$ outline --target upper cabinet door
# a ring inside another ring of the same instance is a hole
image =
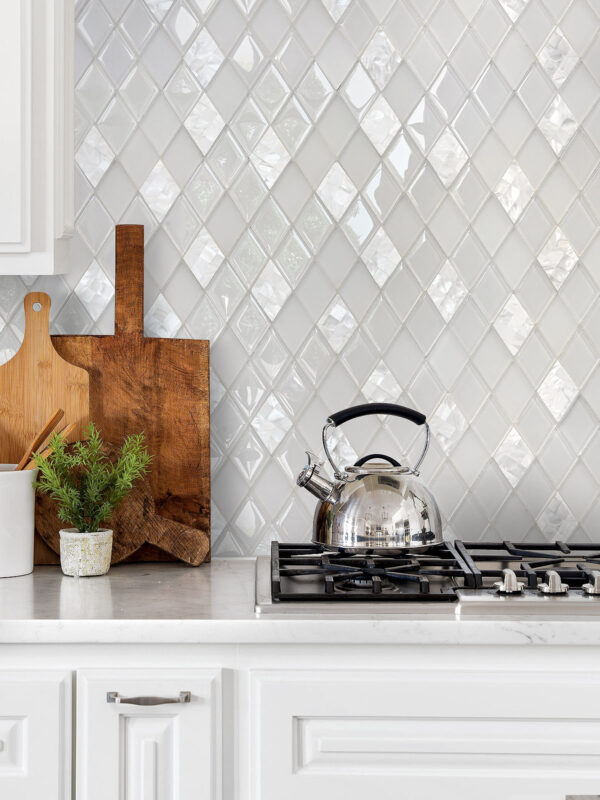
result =
[[[0,274],[49,274],[66,271],[68,264],[69,241],[73,231],[73,137],[73,104],[74,100],[73,75],[74,0],[0,0],[0,96],[2,103],[0,127]]]
[[[221,677],[219,669],[161,669],[149,670],[104,669],[77,671],[77,800],[189,800],[218,800],[221,796]]]

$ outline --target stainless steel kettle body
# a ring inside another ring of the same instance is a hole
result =
[[[318,498],[313,525],[313,541],[331,549],[340,549],[349,553],[394,553],[424,550],[443,541],[441,518],[434,497],[418,478],[418,469],[426,454],[429,442],[429,431],[425,416],[414,410],[392,404],[374,403],[347,409],[329,417],[323,430],[323,442],[325,453],[333,468],[335,483],[320,474],[320,466],[309,452],[307,464],[296,481]],[[344,422],[368,414],[391,414],[408,419],[419,425],[425,425],[426,441],[422,454],[413,468],[403,466],[391,457],[379,454],[365,456],[341,471],[332,460],[327,441],[328,430]]]

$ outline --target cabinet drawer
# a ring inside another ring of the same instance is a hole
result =
[[[251,682],[252,714],[252,783],[254,800],[299,800],[309,797],[313,800],[342,796],[349,800],[375,796],[382,800],[396,800],[400,796],[417,800],[439,797],[449,800],[564,800],[566,794],[597,794],[600,789],[600,674],[476,672],[471,673],[391,671],[253,671]]]
[[[106,800],[113,797],[122,800],[178,800],[198,798],[218,800],[221,790],[221,680],[220,670],[82,670],[77,673],[77,800]]]
[[[8,800],[66,800],[70,799],[71,773],[71,675],[65,672],[23,670],[18,672],[0,671],[0,798]]]

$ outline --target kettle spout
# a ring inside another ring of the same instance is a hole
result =
[[[312,494],[320,500],[324,502],[332,499],[336,490],[336,484],[335,484],[320,474],[320,465],[313,454],[307,450],[308,461],[306,465],[298,476],[297,481],[297,485],[305,488]]]

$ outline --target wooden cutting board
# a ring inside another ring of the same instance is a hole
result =
[[[195,565],[210,559],[209,342],[202,340],[146,338],[143,331],[144,247],[143,226],[126,225],[116,227],[115,336],[53,336],[52,341],[59,354],[68,361],[90,372],[90,417],[97,425],[105,441],[119,445],[127,434],[143,431],[146,435],[148,449],[154,458],[149,478],[157,514],[194,529],[193,541],[185,538],[180,526],[159,536],[160,547],[147,541],[127,560],[172,560],[185,554],[185,560]],[[56,563],[49,549],[42,558],[40,553],[37,563]]]
[[[25,321],[25,334],[20,348],[13,358],[0,367],[0,459],[2,463],[17,463],[28,445],[50,416],[59,408],[64,409],[64,423],[76,423],[72,438],[81,438],[83,431],[89,420],[89,375],[85,369],[67,362],[58,354],[52,343],[49,331],[50,298],[46,293],[35,292],[27,294],[24,301]]]

